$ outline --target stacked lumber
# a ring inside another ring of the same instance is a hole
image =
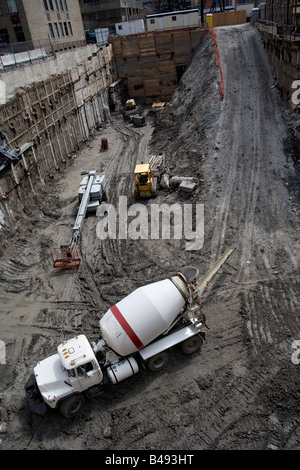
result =
[[[187,66],[192,56],[194,49],[201,39],[204,33],[204,29],[191,29],[187,28],[183,30],[158,32],[160,34],[146,34],[112,39],[112,43],[116,66],[119,78],[123,79],[123,83],[127,86],[129,98],[140,98],[147,104],[152,104],[153,102],[170,101],[175,90],[178,85],[179,76],[177,71],[177,67],[181,68]]]

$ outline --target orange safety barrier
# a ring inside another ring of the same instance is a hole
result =
[[[216,31],[211,27],[210,26],[209,31],[212,36],[214,45],[215,52],[214,57],[219,67],[220,73],[221,82],[219,88],[219,92],[222,100],[223,100],[225,96],[224,81],[224,76],[221,64],[218,46],[216,36]]]

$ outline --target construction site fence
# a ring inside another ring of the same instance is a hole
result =
[[[214,27],[225,26],[240,24],[246,23],[247,20],[246,15],[246,10],[232,10],[228,11],[213,13],[209,16],[212,16],[212,23],[210,26]],[[209,25],[209,18],[206,14],[206,21]]]
[[[67,41],[56,43],[51,42],[50,39],[38,39],[33,41],[27,41],[15,43],[0,43],[0,66],[2,68],[42,58],[53,55],[58,52],[65,51],[86,46],[86,40],[71,41]]]

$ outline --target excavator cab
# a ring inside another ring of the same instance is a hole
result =
[[[135,196],[142,198],[155,197],[156,193],[157,185],[157,178],[154,176],[149,163],[145,164],[140,164],[136,165],[134,172],[135,192]]]

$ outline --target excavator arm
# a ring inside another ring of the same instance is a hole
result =
[[[87,181],[81,200],[76,219],[75,223],[73,227],[73,232],[70,240],[68,244],[62,245],[58,248],[53,248],[52,253],[53,268],[59,268],[66,269],[79,267],[81,260],[78,249],[77,244],[78,240],[80,236],[83,224],[84,219],[85,219],[89,203],[90,203],[90,197],[93,185],[96,180],[97,176],[96,171],[90,171],[88,174]],[[100,197],[103,196],[101,192]],[[103,191],[105,191],[106,185],[105,187]]]

